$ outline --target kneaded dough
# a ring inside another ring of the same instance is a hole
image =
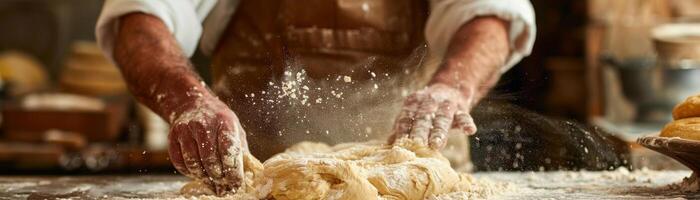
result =
[[[695,140],[700,140],[700,117],[694,117],[690,118],[686,118],[674,121],[666,125],[663,129],[660,134],[661,137],[679,137],[684,139]]]
[[[700,117],[700,94],[692,96],[691,96],[686,99],[686,100],[675,106],[672,112],[673,118],[675,120],[694,117]]]
[[[263,171],[263,164],[253,156],[246,151],[243,156],[245,179],[240,191],[231,196],[227,197],[227,198],[239,200],[252,200],[265,199],[269,196],[272,180],[264,176]],[[187,196],[215,195],[215,192],[211,189],[201,180],[195,180],[186,184],[180,189],[180,193]]]
[[[473,179],[468,175],[458,173],[451,168],[449,161],[438,152],[423,146],[411,140],[400,140],[396,146],[376,142],[340,144],[332,147],[321,143],[303,142],[288,149],[283,153],[274,156],[261,165],[251,156],[247,155],[245,160],[246,182],[243,190],[235,195],[242,199],[263,199],[272,197],[277,200],[335,199],[342,200],[371,199],[420,200],[437,197],[451,193],[468,191]],[[201,184],[197,187],[205,186]]]

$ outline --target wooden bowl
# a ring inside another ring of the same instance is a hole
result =
[[[694,171],[697,175],[700,170],[700,141],[691,140],[674,137],[670,138],[666,137],[650,136],[645,136],[637,139],[637,143],[645,147],[670,157],[678,161]]]

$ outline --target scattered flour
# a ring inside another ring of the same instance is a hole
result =
[[[682,192],[691,193],[696,193],[700,191],[700,180],[698,180],[698,175],[695,173],[688,177],[684,178],[682,182],[676,184],[672,184],[668,187],[673,190],[677,190]]]
[[[171,124],[187,124],[193,121],[198,120],[203,120],[214,115],[211,110],[207,109],[200,109],[202,105],[201,106],[202,102],[198,100],[197,102],[196,100],[194,107],[186,111],[185,111],[178,116],[177,116],[173,113],[170,117]]]

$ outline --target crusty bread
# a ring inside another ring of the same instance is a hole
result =
[[[692,96],[691,96],[686,99],[686,100],[675,106],[672,113],[674,121],[675,120],[677,120],[687,118],[696,117],[700,117],[700,94]]]
[[[700,140],[700,117],[692,117],[673,121],[665,126],[660,135],[662,137],[679,137],[685,139],[696,140]]]

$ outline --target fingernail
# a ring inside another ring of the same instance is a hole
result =
[[[476,127],[472,126],[465,126],[467,127],[464,127],[463,131],[464,129],[464,131],[467,135],[471,135],[475,134],[477,130]]]

